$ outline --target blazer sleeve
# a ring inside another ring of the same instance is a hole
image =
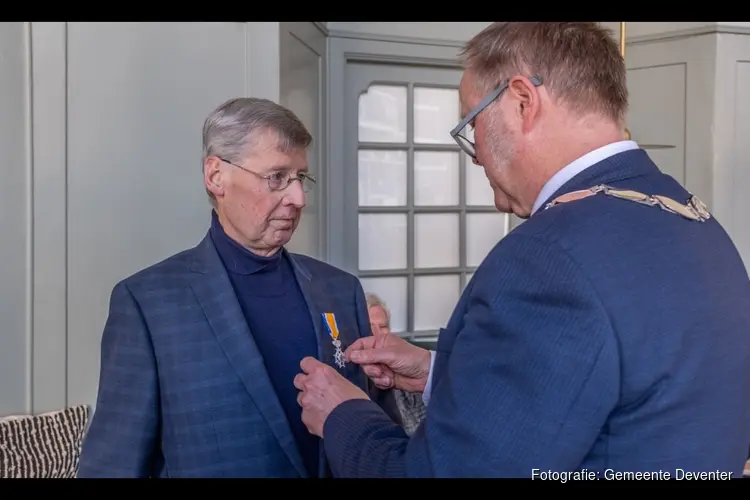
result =
[[[380,390],[365,374],[367,393],[371,400],[377,404],[386,414],[392,422],[403,427],[403,419],[399,410],[393,390]],[[355,278],[355,298],[359,331],[359,338],[372,335],[369,317],[369,313],[366,302],[364,291],[359,280]]]
[[[568,471],[576,469],[589,451],[617,401],[619,392],[619,359],[614,333],[606,312],[587,276],[564,250],[554,244],[523,235],[510,235],[490,253],[474,277],[465,316],[449,352],[437,349],[436,374],[426,418],[410,439],[376,408],[366,400],[348,401],[332,411],[324,426],[324,443],[335,475],[343,477],[531,477],[534,470]]]
[[[123,477],[128,478],[149,477],[152,471],[152,457],[155,451],[159,422],[159,392],[155,357],[148,330],[139,308],[132,294],[125,284],[119,283],[113,290],[110,301],[110,307],[101,342],[101,365],[97,403],[92,420],[83,443],[79,464],[78,477],[85,478],[104,477],[108,478]]]

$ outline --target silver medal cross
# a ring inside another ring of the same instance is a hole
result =
[[[332,342],[335,348],[334,359],[337,366],[342,369],[346,366],[346,362],[345,358],[344,353],[341,348],[341,344],[340,340],[336,339]]]

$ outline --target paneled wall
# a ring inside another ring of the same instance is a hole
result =
[[[31,223],[31,201],[30,136],[27,117],[30,112],[29,88],[29,53],[28,32],[24,23],[0,23],[0,128],[0,415],[9,410],[20,410],[26,408],[31,381],[30,345],[30,292],[31,235],[28,230]]]
[[[201,126],[207,114],[226,99],[247,94],[280,99],[279,23],[0,23],[0,216],[0,415],[47,411],[69,404],[94,403],[98,385],[100,340],[113,284],[132,273],[198,243],[208,228],[210,211],[201,176]]]
[[[708,204],[712,204],[712,170],[711,166],[712,132],[711,126],[713,109],[716,35],[708,34],[680,39],[656,40],[631,45],[627,51],[628,85],[631,96],[628,123],[633,139],[647,147],[654,146],[647,152],[663,170],[674,177]]]
[[[715,29],[688,33],[684,36],[644,37],[630,45],[627,54],[629,87],[631,94],[630,129],[635,139],[644,144],[671,145],[675,148],[648,150],[650,154],[660,166],[706,202],[714,214],[727,230],[740,251],[746,266],[750,265],[750,226],[743,220],[750,211],[746,193],[750,191],[750,148],[746,139],[750,131],[750,38],[745,26],[727,26],[723,23]]]
[[[740,250],[746,266],[750,269],[750,224],[746,221],[750,212],[750,34],[737,34],[723,33],[716,36],[717,41],[713,125],[713,155],[711,163],[713,167],[713,205]]]

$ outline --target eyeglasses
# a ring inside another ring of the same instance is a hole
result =
[[[476,117],[482,111],[505,91],[509,85],[509,81],[505,81],[482,100],[450,133],[450,134],[464,152],[474,159],[476,159],[476,152],[474,142],[460,134]],[[540,86],[543,82],[541,77],[535,76],[530,78],[531,83],[535,86]]]
[[[310,174],[304,172],[300,172],[295,175],[288,174],[281,172],[276,172],[266,175],[262,175],[237,164],[220,157],[216,157],[221,161],[236,167],[244,171],[252,174],[261,179],[266,180],[271,191],[281,191],[287,188],[291,182],[296,180],[300,182],[304,192],[308,192],[313,188],[316,183],[315,177]]]

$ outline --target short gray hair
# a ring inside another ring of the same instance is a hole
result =
[[[307,149],[313,141],[312,136],[298,117],[290,110],[268,99],[243,97],[229,99],[213,111],[205,120],[202,133],[203,145],[203,160],[210,156],[215,156],[239,164],[251,150],[255,142],[263,132],[271,131],[278,134],[278,149],[285,153]],[[213,195],[209,192],[209,196],[213,199]]]
[[[384,301],[377,295],[373,293],[365,293],[366,301],[368,310],[373,307],[381,307],[386,315],[386,320],[390,326],[390,312]]]

